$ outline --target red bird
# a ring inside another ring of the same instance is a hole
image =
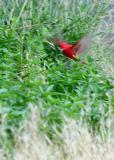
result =
[[[83,38],[74,44],[68,44],[67,42],[60,40],[62,39],[57,38],[55,41],[55,42],[62,50],[64,54],[65,55],[69,58],[75,60],[76,59],[76,55],[81,53],[85,52],[88,47],[89,47],[90,43],[90,36],[87,36]]]

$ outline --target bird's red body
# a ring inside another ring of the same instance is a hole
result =
[[[69,58],[75,60],[76,59],[76,55],[81,53],[86,50],[86,47],[87,49],[89,42],[88,44],[89,40],[86,36],[86,39],[85,37],[83,38],[79,41],[72,45],[67,43],[68,42],[63,41],[58,38],[56,40],[56,45],[57,43],[62,50],[64,54],[65,55]]]
[[[76,53],[72,47],[73,46],[65,42],[61,42],[59,45],[59,46],[63,51],[64,54],[68,57],[72,59],[75,59],[76,55]]]

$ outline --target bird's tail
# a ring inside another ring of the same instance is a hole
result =
[[[55,44],[60,45],[63,41],[59,38],[55,38],[54,41]]]

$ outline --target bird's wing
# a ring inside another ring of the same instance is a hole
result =
[[[84,37],[73,45],[73,49],[78,53],[82,53],[87,51],[87,50],[90,46],[91,41],[91,37],[90,36],[86,36]]]

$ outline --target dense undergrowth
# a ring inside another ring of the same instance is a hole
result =
[[[42,121],[42,129],[47,133],[52,133],[52,129],[55,124],[61,130],[62,116],[65,114],[71,117],[80,119],[82,117],[92,125],[94,129],[98,129],[101,121],[101,117],[105,120],[107,119],[114,104],[114,97],[113,93],[114,83],[113,85],[114,78],[111,76],[107,78],[102,72],[100,67],[99,67],[91,56],[86,56],[85,60],[88,64],[81,64],[80,60],[72,61],[63,56],[57,46],[55,46],[48,40],[55,36],[59,36],[71,42],[79,39],[83,36],[94,31],[96,27],[99,23],[102,16],[105,10],[106,5],[106,1],[98,3],[94,1],[90,3],[88,1],[84,3],[77,1],[60,1],[60,3],[53,1],[26,1],[9,1],[7,0],[2,2],[2,8],[0,12],[1,16],[0,21],[1,26],[0,27],[0,116],[7,114],[8,122],[8,130],[14,126],[18,126],[21,121],[28,113],[28,107],[30,104],[37,105],[40,110]]]

